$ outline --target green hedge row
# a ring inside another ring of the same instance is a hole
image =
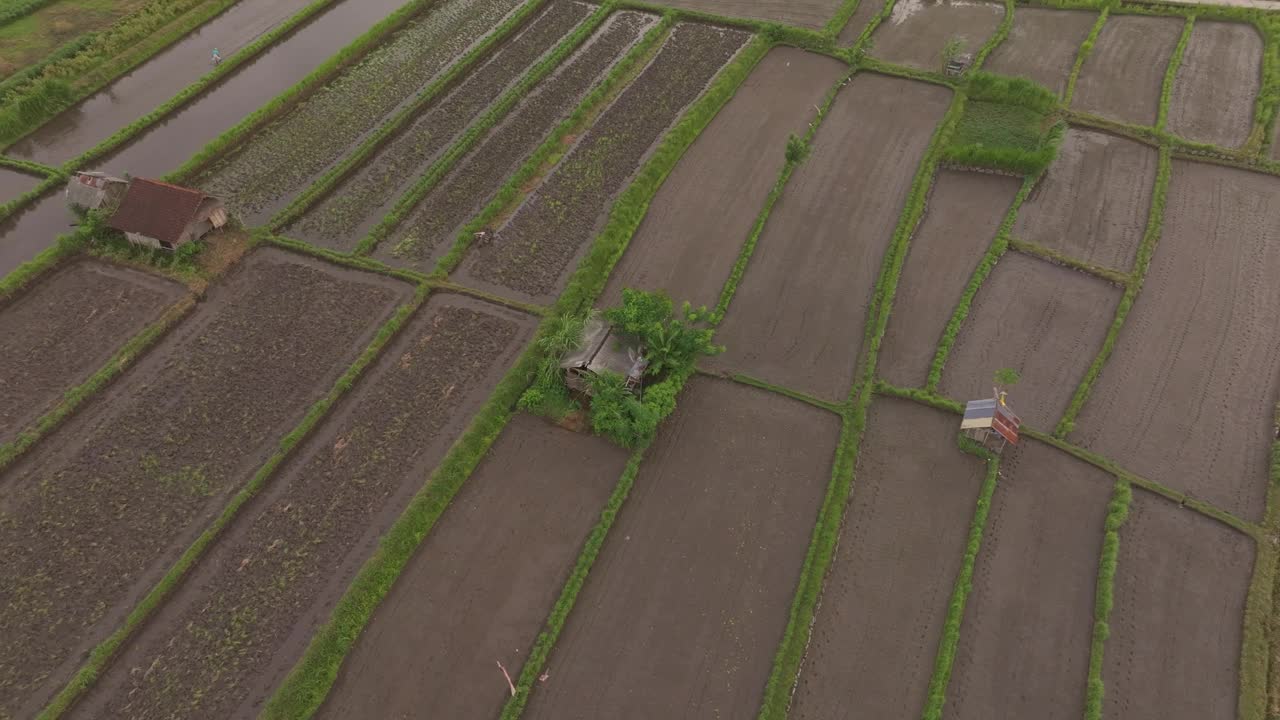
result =
[[[1115,485],[1105,522],[1105,532],[1096,585],[1094,615],[1086,695],[1085,720],[1102,720],[1104,685],[1102,674],[1105,642],[1109,635],[1109,618],[1113,604],[1113,591],[1119,544],[1119,529],[1127,519],[1132,496],[1129,483],[1121,478]]]

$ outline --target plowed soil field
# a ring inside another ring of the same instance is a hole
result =
[[[1049,432],[1063,416],[1074,393],[1103,344],[1123,291],[1103,280],[1017,252],[1006,253],[979,290],[944,367],[940,392],[960,401],[989,396],[993,376],[1000,369],[1013,367],[1022,377],[1011,393],[1011,403],[1025,424]]]
[[[129,339],[159,317],[185,292],[180,285],[155,276],[92,260],[81,260],[58,269],[37,281],[35,285],[0,306],[0,445],[13,440],[22,429],[55,406],[63,394],[100,369]]]
[[[1182,31],[1184,20],[1177,18],[1111,15],[1105,23],[1092,52],[1085,61],[1078,79],[1072,103],[1074,109],[1151,127],[1156,123],[1163,83],[1167,67]]]
[[[0,630],[0,713],[30,718],[66,680],[88,649],[110,633],[209,521],[275,449],[281,437],[300,421],[310,404],[325,393],[370,340],[408,288],[376,276],[339,269],[273,249],[258,250],[208,293],[203,303],[140,363],[0,477]]]
[[[1093,625],[1095,589],[1108,504],[1115,481],[1111,475],[1046,445],[1026,441],[1015,452],[1005,451],[1001,464],[1001,478],[995,491],[960,631],[960,640],[947,694],[946,716],[960,720],[1078,720],[1083,717]]]
[[[1067,11],[1021,6],[1015,11],[1013,24],[1007,38],[1000,44],[983,65],[983,70],[1005,75],[1026,77],[1062,95],[1081,46],[1098,18],[1094,12]]]
[[[861,72],[840,92],[814,140],[811,157],[797,169],[770,217],[716,339],[729,349],[712,364],[834,401],[842,401],[848,393],[860,357],[868,303],[912,181],[927,146],[951,99],[950,91],[940,87]]]
[[[472,70],[449,92],[421,108],[414,119],[326,197],[286,231],[289,236],[334,249],[350,251],[396,203],[408,187],[415,183],[465,130],[476,119],[529,69],[536,64],[596,8],[585,3],[565,0],[549,4],[523,28],[499,46],[490,57]]]
[[[1280,385],[1280,330],[1275,321],[1280,307],[1280,205],[1274,202],[1280,180],[1226,167],[1174,161],[1161,238],[1140,294],[1126,319],[1115,348],[1077,422],[1073,440],[1137,473],[1195,496],[1250,520],[1262,519],[1275,405]]]
[[[637,171],[654,144],[749,38],[745,32],[701,24],[679,23],[651,63],[601,116],[546,180],[489,242],[473,247],[457,273],[462,283],[536,302],[548,302],[557,296],[579,258],[604,222],[611,202]]]
[[[508,694],[495,660],[501,661],[513,678],[518,677],[528,652],[569,575],[585,540],[627,463],[627,453],[603,440],[562,430],[538,418],[522,415],[513,418],[418,550],[348,656],[320,713],[320,718],[411,717],[428,707],[438,718],[497,718]]]
[[[781,638],[812,530],[829,478],[840,426],[837,416],[779,395],[721,380],[694,378],[686,388],[674,414],[662,425],[632,489],[550,658],[548,680],[535,685],[525,718],[742,718],[756,715],[777,644]]]
[[[912,718],[921,716],[952,591],[961,564],[978,494],[986,474],[985,462],[956,448],[956,417],[908,401],[877,397],[869,411],[850,500],[836,553],[828,576],[790,712],[792,720],[827,720],[852,716],[851,708],[865,718]]]
[[[741,17],[768,20],[820,29],[836,12],[840,4],[840,0],[658,0],[655,4],[705,12],[730,17]]]
[[[1105,133],[1071,128],[1064,138],[1057,158],[1020,209],[1013,233],[1015,237],[1042,245],[1076,259],[1125,272],[1130,272],[1147,225],[1158,162],[1157,150],[1149,146]]]
[[[479,146],[461,160],[456,167],[418,203],[410,214],[377,249],[378,258],[395,265],[408,265],[422,271],[430,271],[437,259],[447,251],[461,228],[485,206],[543,139],[564,117],[568,116],[587,92],[639,39],[657,21],[654,16],[630,12],[612,14],[603,27],[551,76],[538,85]]]
[[[254,503],[240,514],[157,617],[139,634],[76,710],[77,717],[246,717],[256,715],[265,699],[298,659],[318,624],[332,608],[386,530],[425,481],[504,374],[532,332],[533,318],[466,298],[446,295],[431,298],[386,350],[376,364]]]
[[[970,173],[943,169],[935,179],[924,219],[912,238],[879,354],[877,373],[891,383],[903,387],[923,387],[942,336],[974,271],[996,236],[1000,225],[1021,185],[1017,179],[992,174]]]
[[[1238,147],[1246,142],[1252,130],[1255,100],[1261,86],[1263,39],[1255,27],[1242,23],[1198,21],[1194,26],[1174,83],[1168,119],[1168,130],[1189,139],[1229,147]]]
[[[975,0],[951,0],[947,2],[931,2],[927,0],[899,0],[894,6],[890,17],[880,23],[872,36],[871,55],[881,60],[936,72],[942,72],[942,50],[951,39],[958,39],[962,44],[962,51],[976,55],[982,47],[994,34],[1003,18],[1004,8],[1000,4]]]
[[[0,167],[0,205],[4,205],[36,187],[40,182],[39,178],[5,168]]]
[[[826,94],[849,71],[845,65],[830,58],[782,46],[769,53],[689,149],[660,189],[625,253],[611,275],[602,299],[604,305],[618,304],[623,288],[661,289],[677,300],[714,307],[752,226],[785,161],[785,147],[789,134],[803,135]]]
[[[1167,500],[1135,491],[1129,518],[1121,529],[1110,630],[1103,661],[1104,717],[1132,720],[1194,720],[1237,717],[1243,617],[1255,550],[1251,539],[1205,516],[1177,506]]]
[[[853,15],[839,33],[837,40],[839,45],[847,47],[854,44],[869,25],[873,18],[884,9],[884,0],[860,0]]]

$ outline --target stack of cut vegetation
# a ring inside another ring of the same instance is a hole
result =
[[[1028,175],[1037,174],[1045,169],[1055,158],[1065,127],[1059,116],[1057,96],[1050,90],[1029,80],[975,72],[968,77],[965,109],[946,149],[944,159],[957,165],[982,167]]]

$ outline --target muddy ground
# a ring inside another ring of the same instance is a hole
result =
[[[752,717],[758,710],[777,644],[781,640],[817,513],[830,478],[831,460],[841,430],[838,416],[778,395],[722,380],[694,378],[685,389],[675,412],[662,426],[647,454],[630,496],[609,535],[548,663],[549,679],[535,686],[525,718],[583,718]]]
[[[860,361],[866,314],[882,262],[925,149],[952,96],[945,88],[868,73],[858,73],[838,95],[813,142],[811,157],[797,169],[770,217],[716,338],[728,351],[712,360],[714,366],[744,373],[832,401],[844,401]]]
[[[1120,288],[1090,275],[1017,252],[1007,252],[979,290],[944,367],[939,390],[943,395],[959,401],[990,397],[994,372],[1011,367],[1022,376],[1010,393],[1010,403],[1027,426],[1050,432],[1065,412],[1079,384],[1102,347],[1123,292]]]
[[[853,15],[840,31],[837,38],[837,43],[841,46],[850,46],[854,44],[869,25],[874,17],[882,11],[884,6],[884,0],[860,0]]]
[[[1112,15],[1107,20],[1080,72],[1071,105],[1074,109],[1142,125],[1153,126],[1157,121],[1159,105],[1166,70],[1185,23],[1181,18]]]
[[[946,715],[957,720],[1077,720],[1083,716],[1093,627],[1096,580],[1105,530],[1105,519],[1115,477],[1047,445],[1025,440],[1019,448],[1003,452],[1000,478],[994,494],[960,631],[960,640],[947,693]]]
[[[311,243],[348,252],[392,209],[407,189],[419,180],[472,122],[480,118],[496,100],[536,64],[596,8],[585,3],[566,1],[551,3],[461,79],[453,89],[418,110],[415,118],[365,162],[363,166],[286,230],[285,234]]]
[[[588,92],[633,46],[656,21],[655,16],[631,12],[618,12],[611,15],[602,27],[549,77],[543,81],[468,155],[417,204],[408,216],[377,248],[376,257],[394,265],[407,265],[428,273],[439,258],[450,249],[457,234],[492,198],[555,126],[570,114]]]
[[[107,636],[266,458],[365,347],[399,301],[408,297],[411,288],[377,276],[339,269],[271,248],[255,252],[212,289],[193,313],[127,373],[0,477],[0,616],[0,713],[32,717],[83,660],[82,653]]]
[[[827,23],[839,8],[841,0],[658,0],[655,4],[704,12],[729,17],[740,17],[767,20],[819,29]]]
[[[555,298],[579,258],[605,220],[612,200],[624,189],[662,135],[750,37],[745,32],[701,24],[680,23],[652,62],[598,119],[552,173],[490,241],[472,248],[459,270],[458,279],[465,284],[535,302],[548,302]]]
[[[315,629],[328,615],[380,538],[423,484],[507,370],[531,334],[533,318],[469,299],[449,295],[433,297],[388,347],[374,367],[249,508],[244,509],[157,617],[130,644],[77,709],[78,717],[161,717],[199,714],[206,717],[244,717],[256,714],[268,695],[300,657]]]
[[[347,69],[208,170],[198,181],[201,188],[224,199],[230,208],[251,224],[261,224],[350,150],[396,108],[411,99],[475,43],[496,27],[517,4],[517,0],[449,0],[432,6],[401,31]]]
[[[1121,331],[1115,349],[1094,386],[1070,438],[1138,474],[1190,494],[1252,521],[1262,517],[1277,394],[1280,389],[1280,330],[1275,322],[1280,302],[1280,207],[1274,202],[1278,179],[1220,166],[1174,161],[1162,234],[1141,291]]]
[[[1255,101],[1261,85],[1263,38],[1254,26],[1243,23],[1196,21],[1174,82],[1167,124],[1168,131],[1189,139],[1229,147],[1240,147],[1248,140],[1253,123]]]
[[[1026,77],[1062,95],[1081,46],[1097,19],[1097,13],[1058,10],[1020,6],[1015,11],[1013,24],[1007,38],[996,48],[983,65],[983,70],[1005,75]]]
[[[1042,245],[1072,258],[1124,272],[1131,271],[1147,225],[1158,162],[1158,152],[1152,147],[1105,133],[1073,128],[1066,133],[1056,159],[1021,207],[1013,231],[1014,237]]]
[[[1002,21],[1005,9],[999,3],[971,0],[951,0],[942,3],[925,0],[899,0],[894,6],[890,17],[881,22],[873,34],[870,54],[877,59],[941,73],[943,66],[942,53],[945,45],[954,38],[962,42],[962,52],[976,55],[995,32]]]
[[[848,716],[850,708],[858,708],[860,718],[919,718],[923,709],[949,602],[965,549],[977,498],[986,473],[986,462],[961,452],[955,444],[957,417],[904,400],[877,397],[869,411],[849,505],[789,714],[795,720],[821,720]]]
[[[41,178],[6,168],[0,166],[0,206],[14,200],[33,189],[41,182]]]
[[[1021,180],[992,174],[972,173],[943,169],[935,177],[925,216],[913,235],[893,302],[892,311],[878,357],[878,374],[892,384],[902,387],[924,387],[942,336],[975,270],[994,240],[1001,224],[1021,185]]]
[[[496,718],[509,695],[496,659],[517,679],[530,649],[626,463],[628,453],[599,438],[560,429],[539,418],[519,414],[513,418],[407,566],[347,657],[318,718],[409,717],[428,707],[440,718]]]
[[[734,96],[691,146],[656,195],[644,219],[611,276],[600,303],[607,306],[620,303],[622,288],[663,289],[678,302],[688,300],[695,306],[714,307],[752,227],[785,162],[785,148],[789,135],[803,136],[826,95],[848,71],[847,66],[831,58],[781,46],[767,54]]]
[[[1158,497],[1135,491],[1128,520],[1121,530],[1109,636],[1103,657],[1104,716],[1129,720],[1192,720],[1237,717],[1243,617],[1256,548],[1249,538],[1205,516]]]
[[[56,166],[80,155],[163,103],[211,70],[211,50],[216,47],[226,59],[307,5],[309,0],[249,0],[239,2],[113,82],[48,122],[6,151],[10,155]]]
[[[182,286],[153,275],[92,260],[78,260],[52,272],[10,301],[0,301],[0,414],[0,445],[12,441],[22,429],[53,408],[65,393],[99,370],[129,339],[159,317],[185,292]]]

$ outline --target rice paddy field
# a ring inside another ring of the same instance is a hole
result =
[[[0,53],[0,410],[0,719],[412,717],[489,718],[850,718],[1271,720],[1280,716],[1280,204],[1280,9],[1110,0],[652,0],[190,0],[178,5],[19,0],[0,4],[0,40],[42,27],[22,49]],[[591,313],[635,300],[638,290],[668,295],[711,340],[706,357],[651,372],[627,406],[651,412],[647,429],[624,441],[603,422],[604,384],[547,402],[542,390],[562,381],[563,335]],[[154,177],[223,199],[234,222],[175,252],[134,248],[97,213],[71,214],[61,188],[81,169]],[[960,430],[966,402],[1001,398],[1022,420],[1016,443]],[[44,26],[80,6],[99,8],[93,36],[52,36]],[[153,38],[112,56],[133,32]]]

